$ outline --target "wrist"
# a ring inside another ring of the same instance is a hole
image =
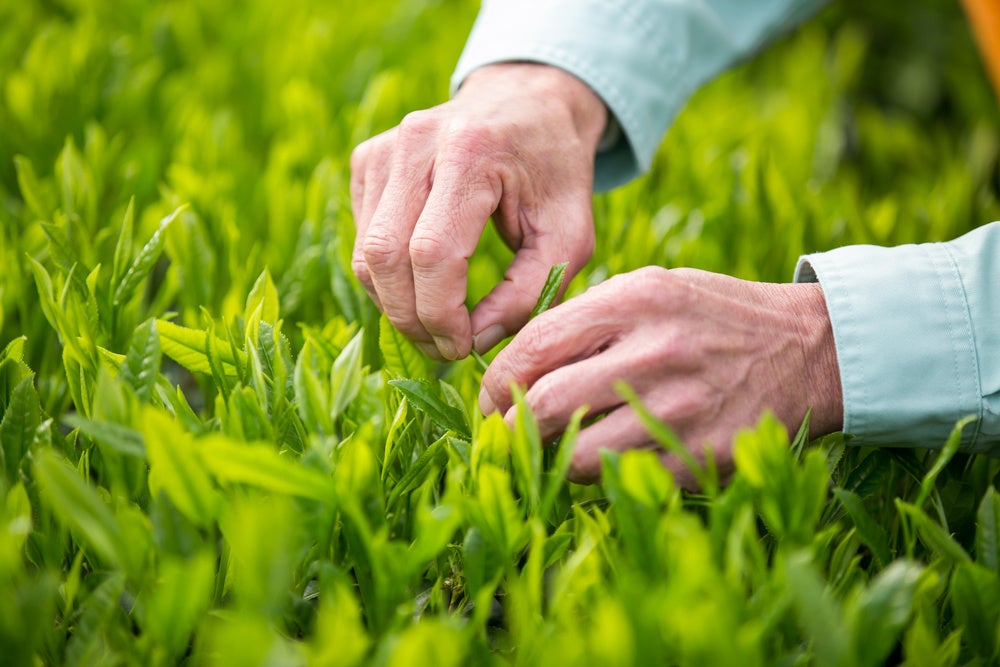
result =
[[[470,73],[455,96],[459,98],[487,95],[495,99],[498,91],[509,90],[512,95],[527,96],[547,104],[558,104],[569,116],[577,134],[589,150],[596,152],[597,146],[609,124],[609,113],[602,99],[582,80],[560,68],[540,63],[522,62],[505,62],[483,66]]]
[[[818,282],[790,286],[798,296],[793,311],[796,317],[803,354],[805,390],[803,394],[807,399],[812,410],[810,429],[811,438],[840,430],[843,425],[843,399],[838,360],[833,332],[824,294]]]

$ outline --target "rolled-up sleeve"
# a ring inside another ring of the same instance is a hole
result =
[[[595,164],[595,189],[604,190],[622,184],[647,169],[669,124],[694,90],[777,33],[807,17],[824,0],[552,0],[485,0],[452,79],[453,92],[471,71],[486,64],[509,61],[528,61],[546,63],[568,71],[588,84],[604,101],[622,131],[619,140],[598,154]]]
[[[963,449],[1000,455],[1000,222],[993,222],[950,242],[900,246],[892,248],[858,245],[801,257],[795,274],[796,282],[818,281],[824,291],[833,329],[844,397],[844,431],[854,435],[858,444],[885,445],[941,446],[958,419],[971,415],[978,420],[963,432]]]

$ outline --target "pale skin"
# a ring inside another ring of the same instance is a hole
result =
[[[764,409],[772,410],[789,429],[797,428],[808,408],[812,408],[811,436],[840,429],[843,409],[833,334],[820,286],[755,283],[697,270],[650,267],[615,277],[527,322],[550,267],[566,261],[570,278],[583,267],[594,249],[591,203],[594,152],[608,117],[603,102],[577,78],[546,65],[511,63],[483,67],[470,76],[452,101],[410,115],[397,127],[360,145],[352,155],[351,195],[357,230],[352,266],[363,285],[392,323],[427,353],[438,359],[461,359],[473,349],[484,352],[509,335],[519,332],[485,372],[479,402],[484,413],[498,411],[513,420],[511,386],[519,385],[547,440],[563,433],[575,409],[587,404],[591,416],[604,415],[580,431],[569,475],[574,481],[593,482],[600,478],[599,451],[654,447],[638,419],[614,388],[618,380],[629,384],[653,414],[667,423],[698,458],[710,447],[723,475],[732,468],[731,442],[736,431],[755,423]],[[490,217],[516,254],[502,281],[469,312],[465,306],[468,262]],[[688,488],[694,481],[676,457],[662,452],[661,461]]]

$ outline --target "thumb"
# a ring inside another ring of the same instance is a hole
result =
[[[471,315],[474,349],[481,354],[488,351],[503,339],[519,331],[528,321],[552,267],[566,261],[568,265],[559,292],[561,296],[569,282],[584,266],[593,252],[594,236],[591,213],[588,209],[582,224],[526,239],[504,274],[504,280],[476,305]]]

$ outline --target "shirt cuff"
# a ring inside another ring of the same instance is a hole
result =
[[[641,3],[601,0],[487,0],[483,4],[452,78],[451,86],[453,94],[474,69],[493,63],[516,61],[539,62],[557,67],[581,79],[606,103],[612,123],[620,129],[613,142],[606,142],[595,158],[595,191],[606,191],[627,182],[648,169],[665,128],[688,95],[687,86],[674,85],[676,77],[665,69],[669,54],[678,48],[667,43],[677,29],[651,25]],[[664,97],[671,97],[670,110],[664,113],[662,101]]]
[[[855,436],[857,444],[941,447],[958,420],[971,414],[979,420],[963,430],[962,449],[972,452],[1000,453],[1000,267],[1000,223],[992,223],[951,242],[894,247],[849,246],[800,258],[795,275],[796,282],[819,282],[824,292],[834,334],[844,399],[844,431]]]

